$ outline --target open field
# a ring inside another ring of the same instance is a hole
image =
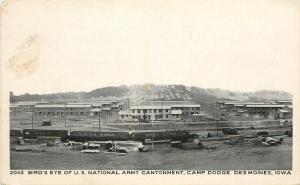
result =
[[[90,117],[86,117],[80,118],[76,120],[74,118],[68,117],[66,120],[66,126],[68,127],[65,127],[65,118],[63,117],[52,117],[51,120],[52,125],[50,126],[42,126],[42,121],[45,119],[41,117],[34,117],[33,122],[33,128],[38,129],[57,129],[78,130],[90,130],[88,131],[96,130],[96,132],[99,128],[99,120],[96,116],[96,118]],[[20,116],[12,116],[10,120],[10,128],[13,129],[21,129],[28,128],[26,129],[32,128],[32,123],[31,114],[24,115]],[[102,115],[100,121],[101,119],[101,130],[123,130],[116,128],[110,127],[108,123],[113,123],[115,118],[115,115]]]
[[[215,170],[235,170],[233,169],[246,170],[276,170],[274,169],[288,170],[292,170],[292,138],[286,137],[281,145],[269,147],[254,145],[251,140],[246,140],[235,145],[228,145],[223,143],[223,141],[208,141],[203,143],[204,145],[218,147],[214,150],[209,150],[205,149],[199,150],[183,150],[171,147],[167,144],[154,145],[154,150],[146,153],[134,152],[130,152],[125,155],[119,155],[103,153],[97,154],[84,154],[79,151],[70,150],[64,146],[56,147],[43,147],[47,152],[36,153],[11,151],[11,169],[99,169],[120,169],[130,169],[134,170],[139,169],[164,169],[187,170],[192,169]]]
[[[213,150],[201,149],[203,150],[184,150],[170,147],[169,144],[160,144],[154,145],[154,150],[146,153],[134,152],[130,152],[125,155],[120,155],[104,153],[96,154],[86,154],[74,150],[70,150],[70,147],[61,144],[51,147],[43,147],[35,145],[38,149],[44,149],[46,152],[19,152],[11,150],[10,154],[11,160],[11,169],[99,169],[133,169],[162,169],[187,170],[191,169],[208,170],[233,170],[237,169],[242,170],[259,170],[278,169],[287,170],[292,169],[292,138],[286,137],[281,145],[269,147],[255,145],[252,139],[245,139],[241,142],[235,145],[224,144],[224,140],[214,141],[204,141],[203,144],[209,147],[217,147]],[[112,122],[114,116],[110,115],[105,117],[101,117],[101,131],[118,130],[180,129],[193,130],[194,132],[209,131],[215,131],[217,127],[216,122],[165,122],[143,123],[116,123]],[[271,133],[283,132],[291,128],[279,128],[279,122],[262,120],[260,121],[220,121],[218,126],[220,130],[224,127],[234,127],[238,129],[238,133],[244,136],[251,135],[255,135],[259,131],[267,131]],[[64,118],[52,118],[52,126],[41,126],[42,122],[42,118],[34,118],[34,128],[45,129],[60,129],[75,130],[98,131],[98,118],[86,118],[75,121],[70,118],[67,121],[67,127],[65,127]],[[27,117],[11,117],[11,129],[20,128],[18,129],[31,128],[31,117],[27,115]]]
[[[101,126],[101,130],[145,130],[152,129],[150,130],[169,129],[174,129],[197,130],[216,130],[217,126],[221,129],[227,127],[232,127],[240,129],[249,128],[262,128],[269,127],[267,128],[275,127],[279,127],[279,121],[273,120],[267,120],[245,121],[219,121],[218,125],[216,121],[197,122],[177,121],[164,121],[149,123],[128,122],[120,123],[116,123],[113,121],[117,115],[105,115],[107,116],[102,116],[100,121]],[[99,120],[96,118],[82,118],[75,120],[71,118],[67,118],[66,128],[65,125],[65,119],[63,118],[55,117],[51,119],[52,122],[52,126],[41,126],[42,124],[43,118],[34,118],[33,123],[33,128],[44,129],[56,129],[79,130],[87,130],[91,131],[93,130],[97,131],[99,128]],[[32,122],[31,118],[29,113],[29,115],[20,116],[16,117],[11,117],[10,124],[11,129],[15,129],[32,128]]]

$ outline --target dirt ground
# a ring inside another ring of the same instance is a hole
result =
[[[13,150],[10,151],[11,159],[10,164],[12,169],[93,169],[97,170],[106,169],[121,169],[119,170],[129,169],[133,170],[138,169],[160,169],[189,170],[189,169],[202,170],[278,170],[276,169],[287,170],[292,169],[292,138],[286,137],[281,145],[269,147],[254,145],[252,141],[244,141],[235,145],[224,144],[224,141],[205,141],[203,144],[210,147],[215,146],[216,150],[209,150],[205,149],[199,150],[184,150],[175,148],[171,148],[168,144],[164,144],[154,145],[154,150],[146,153],[130,152],[125,155],[109,154],[105,153],[95,154],[85,154],[78,151],[71,150],[63,145],[41,148],[46,150],[38,153],[28,152],[17,152]],[[68,120],[67,130],[98,130],[98,120],[93,118],[76,121]],[[31,121],[30,116],[26,117],[11,118],[11,128],[31,128]],[[53,126],[49,127],[41,127],[42,119],[34,119],[34,128],[56,129],[60,129],[64,128],[64,119],[53,119]],[[102,123],[101,130],[124,129],[128,129],[129,125],[124,126],[109,124],[113,118],[108,116],[100,119],[108,121]],[[209,125],[199,125],[177,124],[175,129],[192,128],[208,129]],[[239,130],[239,134],[246,135],[255,133],[259,130],[255,129],[251,131],[247,130]],[[170,124],[157,124],[154,129],[170,129]],[[136,125],[135,127],[142,129],[153,129],[153,126]]]
[[[152,123],[114,123],[115,115],[107,115],[101,117],[101,121],[100,123],[102,131],[107,130],[145,130],[152,129],[150,130],[169,129],[175,129],[198,130],[214,130],[218,127],[215,121],[207,122],[176,122],[164,121]],[[39,117],[40,118],[34,118],[33,123],[33,129],[65,129],[70,131],[73,130],[99,131],[99,120],[96,118],[81,118],[75,121],[74,119],[68,118],[65,128],[65,119],[63,118],[53,117],[51,120],[53,125],[49,126],[42,126],[43,118]],[[230,122],[218,122],[219,129],[227,127],[237,128],[250,127],[277,127],[280,125],[277,123],[273,123],[265,122],[265,120],[261,120],[261,122],[256,122],[240,121],[240,123]],[[10,120],[10,125],[11,129],[22,129],[26,128],[28,129],[32,128],[32,123],[31,116],[29,113],[28,115],[16,116],[12,116]]]
[[[71,150],[64,146],[44,147],[46,152],[35,153],[29,152],[18,152],[11,150],[11,169],[70,169],[74,170],[79,169],[89,169],[102,170],[107,169],[122,170],[162,169],[185,170],[269,170],[292,170],[292,138],[286,137],[281,145],[269,147],[263,146],[258,146],[253,144],[253,140],[246,140],[235,145],[224,144],[224,141],[208,141],[203,143],[204,145],[218,147],[214,150],[209,150],[205,149],[199,150],[184,150],[170,147],[168,144],[161,144],[155,145],[153,150],[146,153],[136,152],[130,152],[124,155],[110,154],[106,153],[94,154],[85,154],[78,151]]]

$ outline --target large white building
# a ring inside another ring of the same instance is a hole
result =
[[[168,120],[192,120],[194,116],[196,116],[200,115],[200,110],[201,106],[198,104],[171,104],[167,105],[140,105],[130,106],[130,110],[123,110],[119,112],[119,120],[124,122],[125,121],[147,121]]]

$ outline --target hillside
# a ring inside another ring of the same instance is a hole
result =
[[[136,104],[142,103],[146,102],[150,100],[173,100],[190,101],[194,101],[203,105],[215,103],[218,100],[236,100],[249,101],[272,100],[283,100],[292,99],[292,95],[286,92],[282,91],[275,91],[265,90],[253,92],[236,92],[220,89],[207,89],[193,86],[189,87],[182,85],[166,85],[144,84],[145,85],[121,86],[112,86],[100,88],[94,90],[89,92],[72,92],[48,94],[27,94],[16,96],[11,93],[10,100],[11,102],[30,101],[43,101],[50,102],[73,101],[84,102],[82,101],[93,99],[129,99],[131,103]]]

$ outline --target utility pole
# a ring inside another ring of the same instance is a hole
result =
[[[65,116],[65,127],[67,127],[66,123],[67,121],[67,117],[66,112],[67,114],[66,105],[67,103],[65,101],[65,110],[64,108]]]
[[[216,116],[217,130],[217,138],[219,135],[218,133],[219,129],[219,123],[218,118],[219,120],[218,116],[219,118],[218,113],[218,100],[216,103]]]
[[[104,118],[106,121],[106,116],[107,110],[104,110]],[[108,108],[107,107],[107,109],[108,109]]]
[[[101,117],[100,116],[100,103],[99,105],[99,110],[98,114],[99,124],[99,133],[101,131],[100,122]]]
[[[33,119],[34,113],[34,107],[32,107],[32,121],[31,119],[32,125],[32,130],[33,128],[33,121],[34,117]]]

